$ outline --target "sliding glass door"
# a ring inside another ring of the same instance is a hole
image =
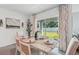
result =
[[[49,38],[54,38],[55,39],[59,38],[58,29],[58,18],[56,17],[52,17],[54,18],[50,18],[39,20],[37,23],[38,32],[39,30],[40,32],[39,31],[40,35],[45,36]]]

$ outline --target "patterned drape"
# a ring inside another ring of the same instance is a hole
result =
[[[67,48],[70,38],[71,40],[72,32],[72,28],[71,30],[72,25],[71,14],[72,10],[71,9],[71,5],[67,4],[61,4],[63,5],[59,5],[59,29],[60,39],[59,43],[60,41],[60,47],[59,45],[60,50],[64,51],[65,53]]]

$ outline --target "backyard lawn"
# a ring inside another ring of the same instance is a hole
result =
[[[49,38],[59,38],[59,34],[56,32],[43,32],[43,35],[48,37]]]

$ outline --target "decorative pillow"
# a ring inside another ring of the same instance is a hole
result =
[[[66,52],[67,55],[74,55],[75,54],[77,49],[79,45],[79,40],[75,37],[73,37],[70,41],[69,45]]]

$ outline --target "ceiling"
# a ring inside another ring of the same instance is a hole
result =
[[[40,13],[47,10],[55,7],[59,5],[55,4],[0,4],[0,8],[4,8],[15,11],[21,13],[25,15],[31,15]]]

